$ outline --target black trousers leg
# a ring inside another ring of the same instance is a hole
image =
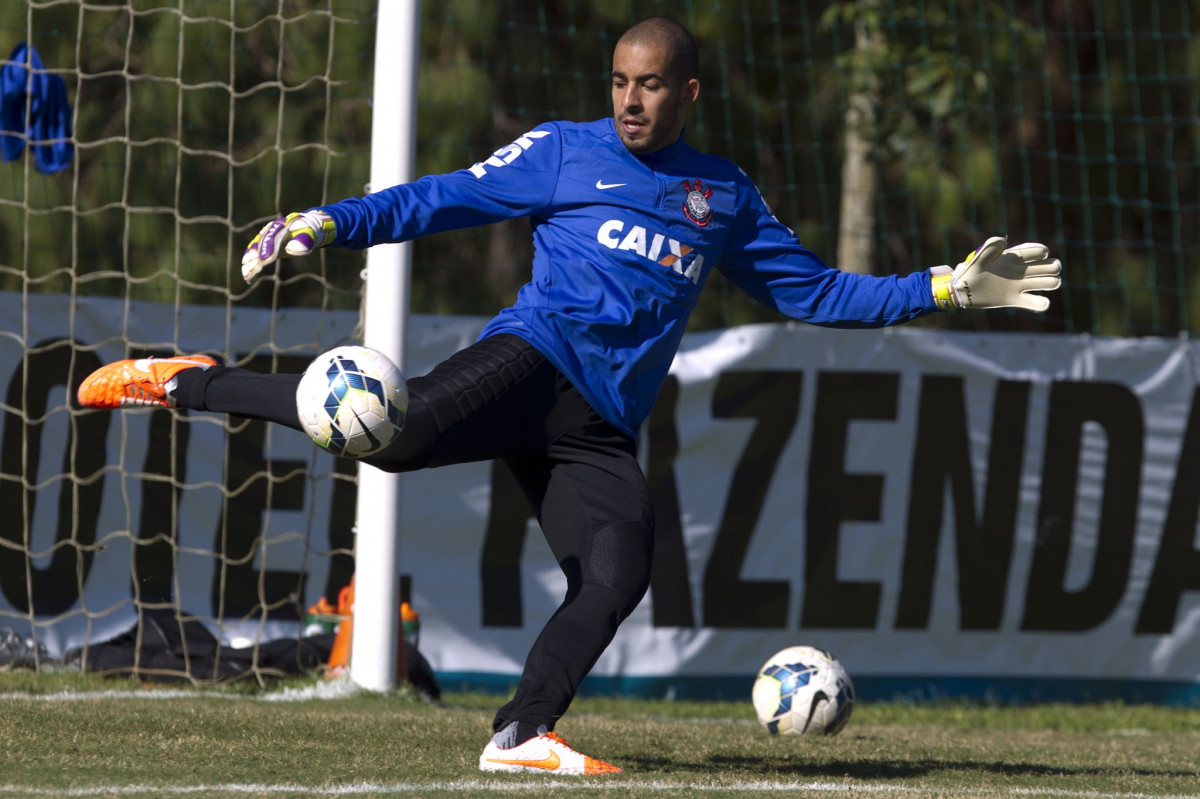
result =
[[[542,452],[552,439],[569,429],[590,407],[535,348],[516,336],[504,335],[487,338],[453,355],[425,376],[408,379],[409,409],[401,435],[387,449],[362,460],[385,471],[400,472],[429,467],[494,459],[516,454]],[[302,375],[264,374],[233,367],[216,367],[205,370],[191,369],[180,372],[174,399],[183,407],[269,421],[301,431],[296,411],[295,392]]]
[[[424,377],[409,379],[410,407],[403,432],[391,446],[364,461],[387,471],[404,471],[463,462],[503,459],[529,500],[568,583],[566,596],[535,642],[529,654],[515,696],[495,717],[496,730],[515,720],[552,728],[571,702],[578,687],[646,591],[649,582],[653,545],[653,510],[646,482],[636,459],[636,443],[600,417],[570,383],[538,351],[518,337],[504,335],[487,338],[449,358]],[[299,430],[294,393],[301,376],[260,374],[241,369],[216,367],[181,371],[175,397],[180,406],[271,421]]]
[[[493,723],[496,732],[515,720],[552,729],[573,700],[580,683],[615,636],[620,623],[634,610],[649,586],[653,548],[653,509],[646,481],[636,460],[633,443],[605,425],[598,430],[573,434],[555,442],[545,455],[505,460],[533,506],[549,546],[567,578],[567,594],[537,638],[527,658],[514,698],[498,711]]]
[[[219,412],[276,423],[298,431],[302,430],[297,413],[295,396],[302,374],[267,374],[231,367],[213,367],[209,369],[186,369],[178,373],[174,398],[179,406],[195,410]]]

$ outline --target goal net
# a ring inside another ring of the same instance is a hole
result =
[[[192,0],[85,3],[62,0],[0,3],[4,161],[0,166],[0,625],[45,646],[47,657],[119,633],[148,610],[169,609],[208,625],[225,641],[251,645],[298,631],[306,607],[322,595],[332,599],[353,573],[354,473],[297,437],[256,423],[174,411],[84,412],[72,402],[76,385],[97,365],[117,358],[195,351],[262,371],[298,369],[313,353],[359,337],[362,253],[333,249],[246,287],[237,268],[243,247],[263,223],[280,214],[363,193],[368,175],[376,1],[368,0]],[[1047,314],[946,314],[917,325],[1132,336],[1188,335],[1196,328],[1200,249],[1198,0],[1138,6],[1128,0],[979,3],[950,0],[659,2],[452,0],[423,4],[417,173],[467,168],[544,120],[591,120],[611,114],[606,77],[615,40],[630,23],[656,12],[677,18],[694,32],[700,45],[702,94],[686,129],[690,143],[742,165],[778,215],[813,250],[835,263],[843,237],[869,245],[854,268],[896,275],[956,261],[990,234],[1044,242],[1063,260],[1065,284]],[[520,220],[415,242],[412,309],[423,314],[488,315],[509,302],[529,273],[529,224]],[[716,277],[692,317],[693,329],[779,319]],[[855,176],[866,203],[846,205],[850,152],[864,153]]]
[[[318,456],[302,437],[257,423],[175,411],[86,412],[74,403],[75,389],[92,369],[118,358],[199,352],[260,371],[298,371],[318,351],[359,339],[362,253],[331,251],[247,288],[239,270],[241,250],[262,224],[281,214],[363,192],[370,161],[370,66],[374,50],[374,2],[187,2],[7,3],[0,12],[1,47],[26,46],[4,65],[6,116],[24,123],[9,132],[14,156],[0,167],[0,366],[4,379],[0,493],[7,520],[0,526],[0,624],[31,640],[36,658],[58,657],[129,630],[147,610],[173,610],[180,619],[202,622],[226,645],[247,646],[295,633],[307,606],[323,595],[334,601],[353,571],[354,467]],[[51,104],[56,79],[68,104]]]

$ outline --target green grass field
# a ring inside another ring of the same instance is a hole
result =
[[[218,689],[136,686],[129,682],[80,676],[0,673],[0,796],[240,797],[371,796],[494,796],[529,790],[545,797],[579,793],[590,797],[783,795],[901,797],[1200,797],[1200,710],[1114,704],[1017,707],[949,704],[859,704],[846,730],[836,738],[771,738],[756,724],[750,704],[580,699],[557,729],[576,748],[624,767],[625,773],[603,779],[481,774],[476,764],[501,697],[476,694],[450,695],[437,707],[403,691],[392,695],[361,693],[313,679],[259,689],[252,686]]]

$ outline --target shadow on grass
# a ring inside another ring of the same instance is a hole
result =
[[[935,760],[891,761],[828,761],[814,762],[794,757],[750,757],[718,755],[699,762],[682,762],[677,759],[623,756],[620,763],[630,771],[649,770],[673,771],[688,770],[700,773],[726,773],[740,769],[774,776],[815,777],[847,777],[866,780],[904,779],[949,772],[985,773],[1007,776],[1112,777],[1195,777],[1194,770],[1132,768],[1125,766],[1076,768],[1023,762],[995,762]]]

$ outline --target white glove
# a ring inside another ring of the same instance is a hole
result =
[[[1061,284],[1061,261],[1050,258],[1048,247],[1039,243],[1025,243],[1008,248],[1006,238],[991,237],[953,270],[947,265],[930,268],[932,289],[935,300],[941,309],[1018,307],[1037,312],[1044,312],[1050,307],[1050,298],[1026,292],[1057,290]]]
[[[328,214],[319,210],[310,210],[302,213],[292,213],[276,219],[264,226],[249,244],[243,254],[241,267],[243,276],[248,283],[252,283],[264,267],[276,262],[281,254],[296,256],[308,255],[316,249],[333,241],[335,230],[334,222]]]

